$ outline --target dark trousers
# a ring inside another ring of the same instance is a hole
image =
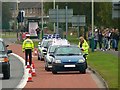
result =
[[[33,64],[32,63],[32,50],[30,49],[26,49],[25,52],[25,65],[27,65],[27,61],[29,60],[29,65]],[[28,57],[29,55],[29,59]]]
[[[84,54],[83,57],[85,58],[86,66],[86,70],[88,66],[87,63],[87,55],[89,54]]]
[[[102,49],[102,41],[98,41],[99,43],[99,49]]]

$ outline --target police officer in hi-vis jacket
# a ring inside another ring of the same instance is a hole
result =
[[[22,51],[25,52],[25,65],[27,65],[27,61],[29,60],[29,65],[31,66],[32,62],[32,53],[34,49],[34,44],[32,40],[30,38],[30,34],[26,34],[26,38],[23,43],[22,47]],[[28,58],[29,55],[29,59]]]

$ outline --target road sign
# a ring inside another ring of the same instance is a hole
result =
[[[85,26],[86,24],[85,25],[86,22],[85,15],[80,15],[78,16],[73,16],[72,19],[72,26]]]
[[[50,9],[49,12],[49,21],[52,22],[57,22],[57,13],[58,15],[58,22],[64,23],[65,21],[66,23],[66,19],[67,17],[68,22],[72,22],[73,10],[74,9],[67,9],[67,13],[66,14],[66,9],[58,9],[58,12],[57,9]],[[66,15],[67,15],[68,16],[66,16]]]

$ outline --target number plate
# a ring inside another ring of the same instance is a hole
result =
[[[64,65],[64,67],[77,67],[74,65]]]

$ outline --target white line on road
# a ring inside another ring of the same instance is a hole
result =
[[[26,69],[25,64],[25,60],[23,58],[16,54],[12,53],[10,54],[16,57],[22,62],[24,70],[24,74],[21,80],[16,88],[24,88],[27,83],[28,77],[28,73],[29,69]]]

